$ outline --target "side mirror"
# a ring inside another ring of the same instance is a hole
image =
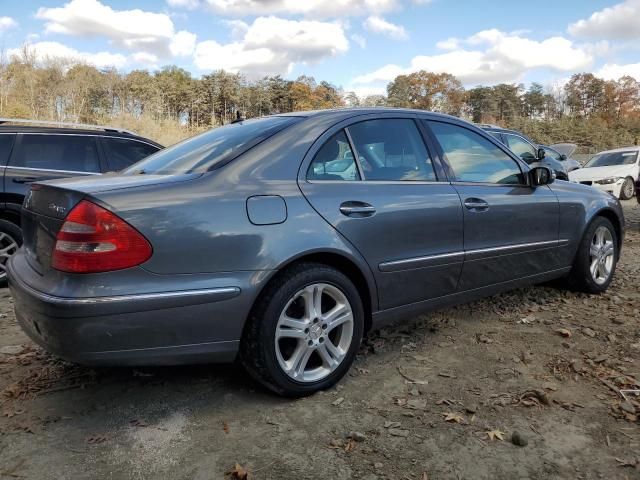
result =
[[[540,160],[544,159],[546,155],[546,153],[544,148],[538,148],[537,153],[537,159]]]
[[[556,178],[556,174],[549,167],[542,166],[532,168],[529,172],[529,174],[531,181],[531,185],[535,187],[539,186],[546,185],[553,183]]]
[[[560,160],[563,161],[567,160],[567,156],[565,154],[561,154],[560,156]]]

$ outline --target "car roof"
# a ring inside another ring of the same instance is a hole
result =
[[[342,108],[318,110],[291,112],[276,114],[276,116],[289,116],[309,118],[327,116],[348,116],[349,114],[356,115],[377,114],[400,113],[406,113],[423,115],[427,115],[435,118],[439,117],[469,123],[464,120],[457,117],[446,114],[417,109],[385,107],[349,107],[347,108]]]
[[[41,134],[45,133],[56,134],[65,134],[95,136],[126,138],[145,142],[160,148],[164,147],[153,140],[126,132],[111,130],[80,128],[30,126],[22,125],[0,124],[0,133],[24,133]]]
[[[596,155],[598,155],[608,153],[613,153],[627,151],[640,151],[640,146],[630,146],[626,147],[622,147],[614,149],[602,151],[597,153]]]

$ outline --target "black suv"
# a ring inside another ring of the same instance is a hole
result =
[[[566,166],[560,161],[545,155],[545,149],[540,147],[532,140],[522,133],[517,131],[503,128],[493,125],[480,124],[478,126],[500,141],[526,162],[528,164],[533,164],[546,166],[555,171],[557,179],[564,180],[569,180]]]
[[[20,216],[22,204],[30,183],[49,179],[98,174],[120,170],[164,148],[157,143],[124,130],[114,128],[75,124],[8,119],[0,119],[0,166],[3,179],[0,201],[0,286],[6,284],[5,263],[22,243],[21,221]],[[56,128],[36,126],[45,124],[58,125]]]

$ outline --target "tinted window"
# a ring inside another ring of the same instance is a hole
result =
[[[163,174],[202,173],[211,170],[217,166],[233,159],[274,134],[297,121],[297,117],[282,117],[274,116],[248,120],[219,127],[162,150],[122,172],[126,174],[137,174],[142,173]]]
[[[119,171],[151,155],[159,150],[157,147],[138,141],[119,138],[109,138],[105,137],[103,140],[107,150],[108,161],[110,170]]]
[[[364,173],[365,180],[418,181],[435,181],[436,179],[430,156],[427,151],[422,138],[414,121],[409,119],[382,119],[365,121],[348,127]]]
[[[504,138],[506,139],[508,147],[521,158],[526,162],[530,163],[537,160],[537,152],[535,148],[528,142],[522,138],[516,135],[508,134],[504,134]]]
[[[607,166],[630,165],[635,164],[638,155],[638,151],[620,151],[616,152],[602,153],[595,156],[588,162],[584,166],[584,168]]]
[[[428,122],[442,148],[445,158],[454,172],[457,181],[505,184],[524,184],[524,178],[517,163],[497,146],[479,134],[466,128],[450,124],[437,122]]]
[[[67,135],[53,135],[23,134],[19,148],[12,157],[11,166],[41,169],[64,170],[78,172],[100,172],[100,169],[95,137],[91,136]]]
[[[559,153],[552,149],[545,147],[543,147],[545,151],[545,157],[548,157],[558,161],[562,161],[561,155]]]
[[[360,176],[355,162],[353,153],[350,147],[345,133],[341,130],[327,141],[316,154],[311,165],[307,173],[307,178],[311,180],[360,180]]]
[[[5,166],[9,158],[15,137],[15,134],[0,134],[0,165]]]

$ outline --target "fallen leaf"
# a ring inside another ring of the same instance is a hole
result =
[[[348,453],[354,450],[356,445],[356,441],[352,438],[349,438],[345,443],[344,447],[344,451]]]
[[[134,420],[130,420],[130,425],[136,427],[147,427],[148,425],[148,423],[141,419],[132,419]]]
[[[247,469],[238,463],[236,461],[234,468],[230,471],[225,474],[228,475],[233,479],[236,480],[248,480],[249,476],[249,473]]]
[[[572,332],[569,330],[565,328],[558,328],[560,329],[556,329],[555,332],[562,336],[566,338],[568,338],[572,336]]]
[[[104,435],[100,434],[95,434],[87,438],[86,442],[89,444],[100,444],[106,442],[108,439],[108,437]]]
[[[229,427],[227,423],[228,422],[223,422],[223,430],[227,435],[229,432]]]
[[[446,422],[465,423],[464,417],[457,413],[451,412],[446,412],[442,414],[445,418]]]
[[[344,402],[344,397],[340,397],[333,402],[332,403],[333,406],[338,406],[342,403]]]
[[[504,432],[503,432],[499,430],[493,430],[489,431],[486,431],[487,435],[491,441],[496,440],[494,439],[504,440],[503,435],[504,437]]]

